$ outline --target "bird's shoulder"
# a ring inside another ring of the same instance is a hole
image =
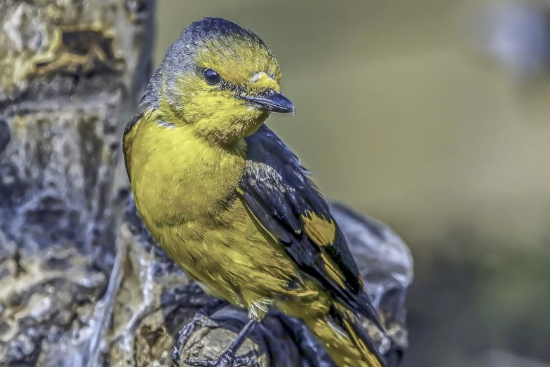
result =
[[[329,252],[333,250],[348,253],[347,244],[331,214],[328,204],[313,181],[310,179],[308,171],[303,167],[298,158],[283,142],[274,132],[264,125],[254,134],[247,139],[246,162],[244,172],[239,184],[241,194],[245,202],[274,233],[282,243],[296,242],[297,237],[301,240],[306,239],[316,246],[325,247]],[[334,254],[344,260],[341,265],[343,271],[354,277],[358,275],[355,263],[351,256],[342,256]]]
[[[141,125],[150,127],[157,126],[161,126],[170,128],[174,125],[165,122],[160,118],[160,114],[158,110],[154,108],[147,108],[134,115],[128,122],[125,127],[122,140],[123,154],[128,175],[130,177],[131,164],[132,160],[132,154],[138,154],[138,149],[134,153],[133,148],[137,139],[138,141],[140,136],[142,138],[147,134],[151,133],[150,128],[146,134],[146,129],[140,128]]]
[[[144,118],[144,113],[140,112],[131,118],[125,127],[123,134],[123,145],[122,143],[123,150],[123,154],[126,168],[129,178],[130,176],[130,164],[132,149],[133,142],[136,134],[137,128],[140,123]]]
[[[264,215],[265,221],[273,219],[286,227],[280,231],[279,237],[284,241],[290,241],[289,236],[293,233],[298,233],[309,230],[324,233],[326,238],[319,238],[319,242],[331,242],[336,230],[336,225],[332,218],[329,208],[314,182],[308,177],[308,172],[301,164],[298,158],[283,142],[274,132],[264,125],[254,134],[246,139],[246,163],[240,185],[245,200],[250,206],[255,202],[262,206],[256,210],[267,210],[270,216]],[[272,229],[276,230],[278,226],[274,225]]]

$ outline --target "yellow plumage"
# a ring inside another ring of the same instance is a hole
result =
[[[168,133],[154,121],[148,121],[144,119],[137,124],[132,146],[139,146],[139,153],[133,154],[129,161],[132,168],[132,189],[138,210],[144,222],[158,242],[176,262],[191,276],[203,284],[210,293],[249,310],[260,319],[266,309],[265,303],[276,294],[284,294],[289,277],[295,270],[292,262],[260,233],[235,192],[244,167],[243,146],[231,150],[222,149],[195,136],[192,129],[182,127]]]
[[[265,167],[251,161],[246,137],[254,135],[271,112],[288,108],[284,98],[278,96],[280,76],[278,64],[262,42],[240,29],[224,32],[216,28],[213,37],[203,36],[206,31],[202,28],[203,43],[184,33],[175,54],[169,54],[152,81],[142,104],[143,113],[128,126],[124,139],[125,160],[138,211],[145,224],[159,244],[188,275],[200,282],[208,292],[237,306],[248,309],[250,318],[259,322],[272,305],[289,315],[303,319],[322,342],[340,367],[379,367],[383,364],[354,331],[355,315],[320,283],[306,274],[294,256],[285,250],[278,237],[256,214],[245,198],[247,193],[238,185],[251,168],[261,170]],[[325,264],[322,270],[330,283],[345,290],[349,277],[326,250],[336,239],[337,232],[333,219],[325,219],[310,211],[301,216],[303,230],[288,233],[292,236],[305,235],[322,248],[321,259]],[[201,70],[215,70],[220,74],[220,81],[204,79]],[[341,319],[340,326],[335,326],[328,315],[334,311]],[[275,175],[272,171],[264,170],[260,174]]]

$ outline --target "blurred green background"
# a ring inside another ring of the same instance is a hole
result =
[[[166,49],[189,23],[205,16],[221,16],[253,30],[265,41],[279,59],[283,73],[283,92],[296,103],[297,116],[272,116],[267,124],[278,132],[311,171],[327,197],[334,198],[386,222],[404,238],[414,252],[416,278],[409,295],[410,350],[405,359],[404,366],[550,366],[550,232],[548,220],[550,213],[550,56],[550,3],[470,0],[363,1],[262,1],[258,0],[206,1],[158,0],[155,64],[160,63]]]

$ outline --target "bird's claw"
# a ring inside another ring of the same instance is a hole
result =
[[[260,367],[259,362],[255,358],[248,356],[242,356],[236,357],[225,353],[220,356],[219,360],[204,360],[196,358],[192,358],[185,361],[187,365],[198,367]]]
[[[183,347],[187,342],[192,333],[199,327],[215,327],[217,324],[213,321],[206,315],[202,313],[197,313],[192,320],[183,327],[178,334],[176,341],[173,346],[172,359],[174,366],[179,367],[180,356],[181,358],[180,352]]]
[[[224,302],[220,300],[215,300],[215,301],[205,306],[194,315],[193,319],[188,322],[180,331],[173,347],[172,360],[174,366],[178,367],[180,366],[181,350],[195,330],[200,327],[216,327],[217,323],[210,318],[210,315],[219,308],[224,305]]]

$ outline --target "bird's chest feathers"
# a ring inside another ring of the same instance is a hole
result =
[[[143,164],[133,175],[139,177],[133,181],[138,208],[147,221],[152,221],[156,225],[171,225],[213,219],[229,207],[236,198],[236,189],[245,165],[245,159],[242,153],[232,150],[223,149],[195,136],[192,132],[180,127],[169,129],[154,126],[149,128],[147,140],[143,142],[146,153],[142,156]]]

